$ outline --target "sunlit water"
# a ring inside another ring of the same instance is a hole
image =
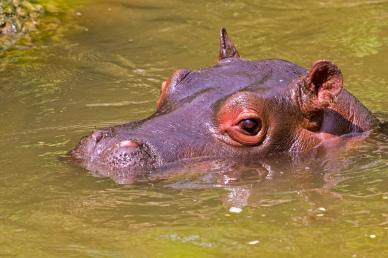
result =
[[[388,2],[377,1],[141,1],[107,0],[80,3],[74,7],[79,13],[73,16],[82,29],[66,36],[61,44],[49,44],[33,53],[20,51],[16,54],[15,61],[0,71],[0,257],[388,257],[388,162],[386,140],[382,135],[375,136],[357,150],[341,159],[334,174],[316,176],[308,167],[297,176],[285,175],[273,178],[251,177],[223,187],[202,175],[200,179],[187,177],[119,186],[109,179],[92,176],[85,171],[60,162],[58,158],[75,145],[81,137],[95,128],[117,124],[145,117],[153,112],[161,83],[174,69],[184,67],[194,69],[215,64],[218,52],[218,29],[225,25],[243,57],[251,59],[276,58],[286,59],[307,67],[319,59],[330,59],[340,66],[345,76],[346,87],[381,118],[387,118],[388,54]]]

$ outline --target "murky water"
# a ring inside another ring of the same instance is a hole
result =
[[[13,53],[15,61],[0,71],[0,233],[0,256],[9,257],[388,257],[388,162],[386,140],[370,140],[358,150],[342,158],[338,164],[340,172],[327,176],[312,176],[308,169],[299,176],[283,176],[273,179],[255,177],[224,187],[183,178],[131,185],[117,185],[109,179],[95,177],[80,169],[63,164],[58,158],[77,143],[80,137],[89,133],[93,128],[116,124],[145,117],[153,112],[161,83],[174,69],[184,67],[195,69],[215,64],[218,52],[218,29],[225,25],[243,57],[251,59],[283,58],[308,67],[317,59],[330,59],[340,66],[345,76],[346,87],[374,112],[387,119],[388,53],[388,1],[172,1],[146,1],[102,0],[76,4],[76,21],[83,29],[65,37],[62,44],[49,44],[38,51]],[[231,206],[242,207],[241,213],[229,212]]]

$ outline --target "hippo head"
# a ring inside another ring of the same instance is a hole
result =
[[[330,122],[327,113],[342,93],[342,75],[337,66],[328,61],[316,61],[309,71],[291,62],[276,59],[256,61],[251,61],[240,58],[237,50],[224,29],[220,29],[220,42],[219,62],[214,66],[196,71],[181,69],[175,71],[162,85],[155,113],[146,119],[95,131],[89,136],[83,138],[75,149],[70,152],[71,158],[89,170],[108,176],[112,174],[143,175],[152,174],[156,169],[173,162],[196,158],[228,158],[240,160],[252,160],[276,153],[299,153],[311,150],[322,142],[323,136],[337,136],[347,132],[343,124]],[[344,114],[338,111],[340,117]]]

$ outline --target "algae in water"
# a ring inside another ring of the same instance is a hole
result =
[[[60,0],[38,0],[34,1],[22,0],[0,0],[0,52],[10,49],[19,49],[30,48],[36,45],[40,41],[49,39],[58,41],[74,22],[70,18],[74,12],[66,1]]]

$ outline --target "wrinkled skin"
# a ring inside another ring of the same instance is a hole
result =
[[[291,62],[275,59],[269,60],[251,61],[240,58],[237,50],[223,28],[220,34],[220,46],[219,63],[209,68],[196,71],[178,70],[163,84],[155,113],[147,119],[98,130],[81,140],[77,147],[69,153],[71,158],[83,167],[98,174],[113,177],[121,176],[134,179],[152,177],[162,167],[175,162],[194,159],[213,158],[231,159],[240,161],[249,160],[258,160],[281,153],[294,157],[304,153],[317,153],[327,152],[364,138],[378,121],[356,98],[343,88],[342,72],[330,61],[316,61],[309,71]]]

